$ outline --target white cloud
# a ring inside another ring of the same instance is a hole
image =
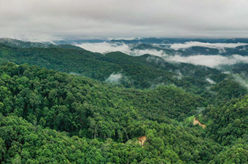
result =
[[[88,43],[76,44],[76,46],[78,46],[84,49],[94,52],[103,53],[103,54],[111,52],[118,51],[125,53],[130,54],[131,51],[128,45],[124,44],[120,44],[104,42],[99,42],[101,43]]]
[[[211,84],[216,84],[216,82],[209,78],[205,78],[207,79],[205,80]]]
[[[238,63],[248,63],[248,56],[233,55],[229,57],[218,55],[202,55],[188,56],[186,57],[178,55],[174,55],[176,56],[171,56],[164,58],[166,61],[175,62],[188,63],[196,65],[201,65],[211,67],[213,68],[216,67],[223,65],[232,65]]]
[[[238,74],[234,74],[232,75],[236,81],[240,83],[240,84],[248,89],[248,79],[247,78],[243,78]]]
[[[110,52],[119,51],[129,55],[136,56],[144,55],[145,54],[149,54],[155,56],[161,57],[167,61],[172,62],[190,63],[190,64],[207,66],[212,68],[217,67],[223,65],[232,65],[238,63],[248,63],[248,56],[234,55],[226,57],[227,56],[215,55],[199,55],[189,56],[173,55],[175,56],[167,55],[164,51],[160,50],[150,49],[145,49],[141,50],[137,49],[132,50],[129,45],[122,43],[116,43],[102,42],[100,43],[83,43],[76,46],[78,46],[90,51],[97,52],[105,54]],[[238,44],[232,43],[228,44],[216,43],[215,44],[211,43],[203,43],[197,42],[197,45],[202,46],[210,46],[218,48],[229,47],[229,48],[233,47],[234,48],[238,46],[239,45],[244,45],[241,43],[236,43]],[[196,42],[189,44],[192,45],[196,45]]]
[[[203,42],[189,41],[191,42],[179,43],[175,44],[171,44],[170,48],[175,49],[173,50],[185,49],[197,46],[211,48],[221,49],[228,48],[235,48],[239,46],[248,45],[247,43],[209,43]]]
[[[150,49],[140,50],[136,49],[132,51],[131,54],[131,55],[138,56],[146,54],[149,54],[154,56],[163,57],[168,55],[161,50]]]
[[[99,43],[85,43],[77,44],[75,45],[85,49],[89,51],[101,53],[103,54],[111,52],[119,51],[129,55],[136,56],[140,56],[146,54],[162,57],[167,55],[161,50],[150,49],[146,49],[142,50],[138,49],[131,50],[131,49],[127,44],[121,43],[113,43],[105,42],[101,42]]]
[[[106,80],[106,82],[115,83],[119,83],[119,82],[123,76],[122,75],[121,73],[112,73]]]

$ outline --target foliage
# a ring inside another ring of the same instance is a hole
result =
[[[153,87],[162,84],[172,84],[185,89],[190,92],[199,93],[203,92],[205,88],[211,86],[206,80],[207,77],[217,82],[219,82],[224,79],[226,75],[215,69],[201,66],[197,66],[189,64],[169,63],[159,57],[155,57],[150,55],[134,56],[130,56],[120,52],[114,52],[106,54],[93,53],[77,47],[69,45],[55,45],[36,43],[13,41],[13,43],[6,42],[0,43],[0,62],[13,62],[19,64],[23,64],[27,63],[31,65],[35,65],[59,71],[80,75],[82,75],[102,81],[105,81],[113,73],[119,73],[124,76],[119,81],[120,85],[130,88],[131,87],[140,88],[140,89]]]
[[[244,96],[244,97],[238,99],[234,99],[228,103],[227,103],[221,107],[215,108],[217,107],[212,107],[205,111],[206,112],[205,117],[207,117],[207,119],[211,119],[213,121],[209,128],[209,135],[211,136],[217,141],[223,144],[224,145],[229,145],[233,143],[238,139],[246,139],[247,142],[248,140],[247,138],[248,134],[248,96]]]
[[[149,55],[135,56],[129,56],[120,52],[114,52],[106,54],[93,53],[71,45],[57,45],[15,41],[0,42],[0,63],[5,63],[0,66],[0,159],[1,163],[247,163],[248,123],[248,102],[247,89],[230,75],[226,75],[215,69],[187,64],[169,63],[160,58]],[[116,80],[118,85],[108,84],[106,79],[110,78],[112,74],[120,74],[121,78]],[[206,125],[206,129],[192,125],[192,121],[195,117]],[[148,139],[143,146],[139,145],[137,138],[145,135]],[[188,50],[185,54],[196,51],[206,51],[197,47]],[[245,74],[243,68],[236,66],[236,72],[240,71]],[[26,63],[31,65],[17,65],[13,63],[21,64]],[[147,45],[140,45],[140,49]]]
[[[58,163],[108,163],[173,163],[177,162],[182,163],[205,163],[214,159],[223,148],[216,142],[206,136],[204,130],[198,127],[193,127],[188,125],[183,125],[181,121],[199,112],[197,107],[206,105],[201,97],[187,92],[174,86],[163,86],[153,89],[140,90],[136,89],[127,89],[105,84],[83,77],[52,71],[34,66],[20,65],[16,65],[12,63],[8,63],[0,66],[0,111],[2,115],[0,118],[0,136],[1,156],[3,163],[37,163],[38,161],[42,163],[54,161]],[[148,138],[143,147],[138,144],[137,138],[144,135]]]

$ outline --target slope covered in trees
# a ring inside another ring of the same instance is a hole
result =
[[[48,162],[63,163],[162,163],[222,163],[231,161],[235,163],[247,163],[247,145],[247,96],[243,97],[246,91],[241,88],[234,92],[230,91],[235,87],[228,87],[237,84],[231,83],[227,85],[215,85],[212,96],[221,97],[222,92],[221,86],[229,90],[230,95],[224,98],[232,101],[219,107],[217,102],[225,100],[217,98],[209,107],[209,100],[171,85],[158,87],[153,89],[129,89],[111,85],[83,77],[26,65],[19,65],[8,63],[0,66],[0,158],[3,163],[44,163]],[[192,125],[192,117],[197,117],[207,125],[206,129]],[[147,140],[143,146],[139,145],[137,138],[141,136],[146,136]]]
[[[213,158],[220,149],[219,145],[210,140],[197,137],[192,134],[196,131],[175,126],[163,124],[158,124],[155,122],[146,122],[148,140],[142,148],[134,138],[124,143],[119,143],[109,139],[102,141],[95,139],[80,138],[76,136],[70,137],[65,133],[61,133],[50,129],[45,129],[39,126],[35,126],[22,119],[15,116],[10,116],[6,117],[0,116],[0,134],[1,158],[3,163],[45,163],[49,162],[62,163],[114,163],[173,163],[177,162],[181,163],[190,162],[194,163],[203,162]]]
[[[145,90],[125,89],[102,84],[98,82],[85,78],[41,69],[35,66],[31,67],[24,65],[19,66],[14,64],[9,63],[0,67],[1,73],[1,86],[0,90],[1,94],[0,100],[1,104],[1,112],[5,115],[12,113],[24,118],[30,122],[62,131],[67,131],[73,134],[78,134],[89,137],[113,138],[117,140],[124,141],[133,136],[127,133],[126,128],[133,125],[133,121],[144,120],[148,118],[153,120],[160,121],[174,119],[182,120],[196,113],[198,107],[204,106],[203,99],[199,97],[172,86],[162,87],[151,90]],[[142,136],[142,131],[137,134]]]
[[[205,111],[205,115],[204,116],[209,120],[213,121],[210,127],[208,132],[210,136],[212,136],[215,140],[224,145],[229,145],[238,142],[238,140],[243,140],[243,138],[246,143],[248,142],[248,137],[247,139],[248,133],[248,97],[247,95],[241,98],[235,99],[234,99],[229,102],[228,102],[220,107],[212,107]]]
[[[15,40],[11,42],[11,40],[0,43],[0,62],[14,62],[18,64],[22,64],[26,63],[60,71],[70,73],[82,75],[102,81],[104,81],[109,78],[113,74],[121,73],[122,77],[117,81],[122,85],[126,87],[133,87],[142,89],[152,87],[161,84],[173,84],[192,92],[198,93],[204,91],[206,87],[212,86],[206,79],[211,79],[216,82],[222,81],[227,75],[221,73],[220,71],[206,67],[193,65],[189,64],[169,63],[160,58],[149,55],[137,56],[131,56],[118,52],[114,52],[106,54],[93,53],[71,45],[57,45],[37,43],[25,42]]]
[[[0,62],[5,64],[0,64],[0,163],[142,163],[247,163],[248,123],[248,101],[246,85],[238,80],[236,75],[224,74],[215,69],[188,64],[176,63],[169,63],[161,58],[149,55],[131,56],[118,52],[103,54],[95,53],[70,45],[55,45],[47,43],[40,43],[24,42],[16,40],[0,40]],[[244,65],[234,65],[232,70],[240,76],[245,76]],[[138,137],[146,136],[147,140],[142,147],[138,142]],[[206,126],[204,128],[193,124],[193,120],[197,120]]]

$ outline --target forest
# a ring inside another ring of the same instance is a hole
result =
[[[224,74],[216,69],[188,64],[170,63],[164,61],[157,57],[146,55],[136,57],[117,52],[109,53],[104,55],[87,51],[77,47],[66,45],[61,46],[43,45],[30,45],[26,43],[23,47],[0,43],[0,160],[2,164],[9,163],[110,163],[144,163],[190,163],[194,164],[203,163],[218,164],[241,163],[248,163],[248,92],[246,87],[242,85],[229,74]],[[116,83],[109,82],[105,80],[113,73],[120,73],[125,77]],[[211,78],[215,83],[208,83],[205,78]],[[141,137],[145,138],[144,143],[140,143]],[[179,71],[185,76],[179,77]]]

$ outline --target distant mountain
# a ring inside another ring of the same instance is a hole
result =
[[[130,40],[120,39],[116,39],[109,40],[113,42],[117,42],[132,43],[145,43],[149,44],[154,43],[158,43],[156,44],[162,43],[166,44],[171,43],[179,43],[192,42],[190,41],[197,42],[201,42],[218,43],[238,43],[236,42],[248,43],[248,39],[246,38],[236,38],[224,39],[206,38],[139,38]]]
[[[137,53],[127,54],[119,51],[99,53],[90,51],[71,44],[34,43],[8,39],[2,39],[0,43],[0,162],[5,163],[123,163],[200,163],[204,164],[241,163],[248,163],[248,116],[248,110],[247,59],[245,55],[197,55],[192,52],[207,52],[206,48],[213,47],[208,52],[216,53],[216,49],[238,49],[237,43],[233,44],[205,43],[195,42],[175,44],[155,44],[162,39],[151,39],[147,38],[145,43],[131,43],[124,47],[130,52],[141,50]],[[203,65],[203,63],[218,62],[211,68]],[[164,57],[178,59],[182,62],[169,60]],[[225,60],[225,64],[219,66],[220,60]],[[118,42],[115,46],[122,46],[123,43]],[[169,54],[164,54],[166,50]]]
[[[43,43],[37,42],[30,42],[13,39],[7,38],[0,38],[0,44],[3,44],[11,47],[22,48],[28,48],[37,47],[44,48],[52,46],[52,44],[47,42],[41,42]]]
[[[75,73],[103,81],[107,80],[113,74],[120,73],[122,78],[120,78],[118,82],[126,87],[147,88],[162,84],[173,84],[185,88],[195,88],[200,86],[204,88],[212,85],[205,79],[209,78],[217,82],[223,80],[227,75],[223,74],[218,70],[210,68],[188,64],[167,62],[161,58],[149,55],[136,56],[131,56],[118,52],[114,52],[103,55],[99,53],[94,53],[72,45],[57,45],[37,43],[23,42],[14,40],[13,42],[19,43],[12,46],[11,42],[4,42],[0,44],[0,62],[14,62],[18,64],[22,64],[27,63],[69,73]]]

